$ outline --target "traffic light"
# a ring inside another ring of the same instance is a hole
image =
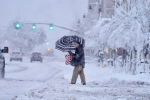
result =
[[[20,26],[20,24],[18,22],[16,25],[16,28],[19,28]]]
[[[34,23],[32,26],[32,29],[36,30],[34,29],[36,29],[36,25]]]
[[[20,23],[18,22],[15,23],[15,28],[18,29],[20,28]]]
[[[49,27],[50,30],[53,30],[53,26],[52,23]]]
[[[45,43],[48,45],[49,45],[49,42]]]

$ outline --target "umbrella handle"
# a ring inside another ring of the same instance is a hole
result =
[[[71,55],[72,52],[70,51],[67,52]]]

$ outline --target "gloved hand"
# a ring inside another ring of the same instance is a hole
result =
[[[71,55],[72,55],[72,52],[70,51],[67,52]]]

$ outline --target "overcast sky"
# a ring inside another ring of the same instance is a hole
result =
[[[76,18],[80,18],[84,15],[82,14],[87,12],[87,1],[89,0],[0,0],[0,25],[2,26],[6,26],[13,20],[31,21],[35,22],[35,21],[39,22],[44,22],[48,21],[49,22],[53,22],[57,24],[64,25],[70,25],[72,21]]]
[[[58,25],[70,28],[72,27],[72,24],[75,20],[80,19],[82,18],[84,13],[87,13],[87,10],[88,0],[0,0],[0,30],[4,30],[6,27],[4,26],[8,26],[12,21],[17,20],[24,22],[49,22]],[[45,25],[39,26],[37,24],[37,28],[41,28],[42,27],[46,31],[47,37],[47,41],[51,42],[50,43],[50,46],[54,47],[55,45],[55,41],[61,37],[68,34],[70,32],[68,31],[54,27],[54,30],[52,31],[49,30],[49,26],[43,26]]]

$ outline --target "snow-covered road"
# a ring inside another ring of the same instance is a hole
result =
[[[61,70],[56,68],[56,67],[49,64],[47,63],[50,61],[47,61],[52,59],[45,59],[43,63],[37,62],[30,63],[30,59],[28,57],[24,57],[23,62],[18,61],[14,61],[10,62],[9,60],[9,56],[6,56],[6,66],[5,71],[6,69],[5,78],[4,80],[0,80],[0,100],[11,100],[13,97],[23,93],[42,84],[46,81],[51,79],[61,71]]]
[[[63,60],[64,59],[56,58],[58,57],[54,58],[45,57],[43,61],[45,61],[43,63],[37,62],[30,63],[30,62],[29,58],[25,57],[24,58],[23,62],[16,62],[18,61],[9,62],[9,57],[6,57],[6,77],[4,80],[0,80],[0,100],[150,100],[150,75],[148,74],[132,75],[121,73],[123,74],[117,73],[113,73],[113,68],[109,67],[105,68],[100,67],[93,63],[86,63],[86,68],[84,69],[86,78],[87,85],[83,86],[80,82],[80,78],[78,78],[77,83],[76,85],[69,84],[72,76],[73,67],[69,66],[71,65],[66,66]]]

